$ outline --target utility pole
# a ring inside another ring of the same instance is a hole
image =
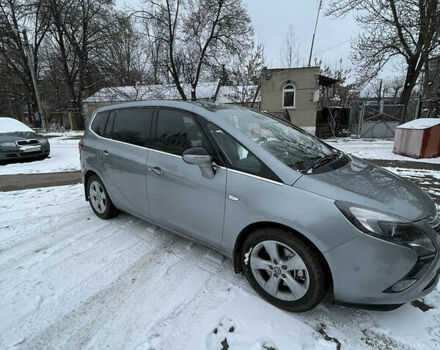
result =
[[[38,108],[42,124],[43,133],[44,132],[46,132],[46,122],[43,113],[38,86],[38,84],[35,70],[34,69],[34,60],[33,53],[32,55],[30,44],[29,46],[27,35],[25,30],[23,30],[24,46],[24,47],[26,54],[27,61],[31,74],[32,81],[33,85]]]
[[[311,62],[313,50],[315,37],[317,26],[319,18],[320,11],[322,6],[322,0],[320,0],[319,5],[319,6],[315,23],[314,30],[312,38],[311,46],[310,51],[309,59],[308,63],[308,67],[312,66],[311,65]]]

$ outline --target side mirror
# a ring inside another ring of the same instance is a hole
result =
[[[182,155],[183,159],[187,164],[191,164],[199,166],[200,169],[203,176],[209,179],[213,178],[215,174],[212,164],[212,158],[204,147],[192,147],[184,151]]]

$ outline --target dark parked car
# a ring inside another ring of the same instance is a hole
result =
[[[50,150],[50,146],[47,139],[16,119],[4,117],[0,117],[0,162],[14,161],[28,159],[43,159],[49,156]]]

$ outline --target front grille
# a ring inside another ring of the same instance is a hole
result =
[[[29,140],[21,140],[16,142],[17,145],[19,146],[34,145],[39,144],[39,141],[36,139],[31,139]]]
[[[21,157],[25,157],[39,154],[42,154],[42,151],[33,151],[35,152],[31,152],[21,153],[20,155]]]

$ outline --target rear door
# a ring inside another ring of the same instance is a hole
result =
[[[115,205],[119,208],[140,216],[147,217],[149,209],[146,188],[146,163],[150,153],[148,148],[153,115],[153,108],[127,108],[125,109],[119,109],[111,113],[108,120],[105,132],[107,139],[103,141],[103,145],[100,152],[100,158],[102,173],[109,193]]]
[[[182,152],[191,147],[204,146],[209,152],[213,152],[211,145],[194,116],[190,113],[175,109],[169,109],[161,108],[158,112],[152,146],[152,150],[147,162],[148,171],[147,180],[147,188],[150,205],[150,216],[152,220],[183,233],[209,245],[220,248],[222,239],[226,181],[226,169],[217,167],[214,178],[210,179],[203,177],[198,166],[185,163],[182,158]]]

